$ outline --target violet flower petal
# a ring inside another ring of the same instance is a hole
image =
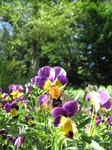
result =
[[[47,95],[43,94],[39,96],[38,99],[40,106],[41,108],[41,106],[47,99]]]
[[[99,92],[100,101],[103,106],[110,98],[109,92],[107,90],[103,90]]]
[[[16,90],[19,90],[20,92],[24,92],[24,90],[22,86],[18,84],[17,86],[16,84]]]
[[[112,107],[111,106],[110,98],[106,103],[102,105],[106,110],[108,110]]]
[[[62,75],[60,75],[60,77],[59,75],[57,79],[61,82],[62,85],[66,85],[68,82],[68,80],[66,76]]]
[[[65,70],[62,68],[57,66],[57,67],[52,68],[55,70],[55,80],[59,75],[63,75],[66,76],[67,75]]]
[[[16,90],[16,88],[15,84],[11,84],[9,87],[9,93],[11,94],[13,90],[14,92]]]
[[[52,111],[52,115],[55,117],[61,115],[67,117],[67,111],[61,107],[55,107]]]
[[[99,115],[96,119],[96,126],[100,125],[99,124],[99,123],[104,122],[103,118],[100,116]]]
[[[0,88],[0,92],[3,93],[5,92]]]
[[[47,80],[47,78],[40,78],[39,82],[38,83],[39,88],[44,89],[45,84]]]
[[[25,142],[25,137],[18,137],[15,142],[14,146],[18,148]]]
[[[63,110],[64,108],[67,112],[67,115],[70,117],[76,114],[79,110],[79,109],[78,105],[76,101],[70,101],[66,102],[63,106]]]
[[[53,68],[49,66],[45,66],[41,68],[40,68],[38,72],[39,79],[40,78],[46,78],[50,80],[52,83],[54,80],[55,76],[55,72]]]
[[[6,103],[5,105],[5,109],[8,114],[10,112],[11,104],[10,103]]]
[[[112,124],[112,117],[110,115],[107,120],[109,125],[111,126]]]
[[[54,121],[54,127],[61,127],[66,121],[66,117],[59,115],[61,116],[56,116],[55,120]]]

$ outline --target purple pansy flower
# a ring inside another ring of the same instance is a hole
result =
[[[24,92],[24,90],[22,86],[21,85],[17,85],[13,84],[9,86],[9,91],[10,95],[13,91],[15,91],[19,90],[20,92]]]
[[[36,84],[38,84],[38,80],[39,80],[38,76],[36,76],[32,78],[31,81],[31,86],[34,87],[35,87]]]
[[[66,72],[63,68],[59,67],[55,67],[53,68],[49,66],[45,66],[41,68],[40,68],[38,72],[38,82],[37,80],[39,88],[46,90],[44,91],[48,91],[48,92],[51,97],[51,98],[56,99],[58,99],[61,95],[61,89],[64,88],[65,85],[67,84],[68,80],[66,76]]]
[[[10,103],[6,103],[5,105],[5,109],[7,113],[10,113],[12,118],[18,118],[19,115],[18,112],[19,107],[16,102],[12,102],[12,104]]]
[[[2,99],[6,101],[11,101],[11,98],[8,93],[3,93],[3,98]]]
[[[63,106],[64,107],[57,107],[53,109],[52,113],[55,118],[56,116],[61,115],[66,117],[70,117],[76,114],[79,110],[79,109],[78,105],[76,101],[70,101],[66,102]]]
[[[9,86],[9,91],[10,95],[14,98],[12,99],[18,99],[23,95],[24,91],[23,87],[22,86],[18,84],[18,85],[13,84]]]
[[[69,138],[73,138],[78,132],[77,128],[76,127],[77,125],[68,117],[71,117],[76,114],[79,110],[79,109],[78,105],[76,101],[70,101],[66,102],[63,106],[64,107],[57,107],[52,110],[52,113],[55,118],[54,123],[54,127],[62,127],[62,130],[61,131],[63,135]]]
[[[26,120],[30,126],[33,126],[34,124],[34,117],[30,116],[28,113],[25,117]]]
[[[90,97],[88,96],[90,98],[88,98],[93,105],[97,113],[98,111],[101,107],[106,111],[104,112],[106,112],[110,110],[111,108],[111,104],[109,92],[107,90],[103,89],[104,90],[100,90],[99,92],[94,91],[90,92]]]
[[[50,111],[51,111],[50,103],[47,95],[45,94],[43,94],[39,96],[38,99],[41,110],[46,109]]]
[[[102,90],[99,92],[100,102],[103,108],[107,111],[111,109],[111,104],[109,92],[106,90]]]
[[[11,101],[11,97],[6,93],[3,93],[2,96],[1,100],[2,104],[2,106],[3,108],[5,104]]]
[[[100,116],[99,115],[96,119],[96,126],[100,125],[99,124],[104,122],[103,118]]]

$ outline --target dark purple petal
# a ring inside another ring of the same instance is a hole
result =
[[[89,113],[90,115],[95,114],[95,112],[91,106],[89,109]]]
[[[6,93],[3,93],[3,97],[6,98],[8,96],[10,96]]]
[[[37,76],[35,76],[35,79],[34,79],[37,84],[40,78]]]
[[[11,94],[13,90],[14,92],[16,90],[16,88],[15,84],[13,84],[9,86],[9,93]]]
[[[17,86],[16,84],[16,90],[19,90],[20,92],[24,92],[24,90],[22,86],[18,84]]]
[[[111,126],[112,124],[112,117],[110,115],[107,120],[109,125]]]
[[[59,127],[59,125],[61,122],[61,117],[63,116],[57,116],[54,121],[54,127]]]
[[[52,111],[52,115],[55,117],[61,115],[67,117],[67,111],[61,107],[55,107]]]
[[[91,98],[89,94],[86,94],[86,97],[87,101],[90,101]]]
[[[110,98],[109,92],[107,90],[103,90],[99,92],[100,101],[103,106]]]
[[[28,113],[25,117],[25,118],[28,123],[29,118],[29,114]]]
[[[6,129],[4,128],[3,127],[0,131],[0,134],[4,134]]]
[[[8,114],[10,112],[11,104],[10,103],[6,103],[5,105],[5,109]]]
[[[16,102],[12,102],[11,108],[16,108],[17,104]]]
[[[99,124],[99,123],[104,122],[103,118],[100,116],[99,115],[96,119],[96,126],[100,125]]]
[[[5,100],[5,101],[1,99],[2,104],[3,108],[8,102],[9,104],[9,102]]]
[[[47,100],[47,95],[43,94],[44,95],[40,95],[38,98],[38,99],[40,106]]]
[[[110,98],[106,103],[102,105],[106,110],[108,110],[112,107],[111,106]]]
[[[54,80],[55,76],[55,72],[53,68],[49,66],[45,66],[41,68],[40,68],[38,72],[39,79],[40,78],[46,78],[50,80],[52,83]]]
[[[0,88],[0,92],[3,93],[5,92]]]
[[[39,143],[39,138],[38,139],[37,137],[36,142]]]
[[[18,148],[25,142],[25,137],[18,137],[15,142],[14,146]]]
[[[47,80],[46,78],[41,78],[38,83],[39,88],[43,89]]]
[[[63,106],[63,110],[64,108],[67,112],[67,115],[70,117],[76,114],[79,110],[79,109],[78,105],[76,101],[70,101],[66,102]]]
[[[66,76],[66,71],[62,68],[57,66],[57,67],[52,68],[55,70],[55,80],[59,75],[63,75]]]
[[[31,82],[32,86],[35,85],[35,77],[33,77],[32,79],[31,77]]]
[[[22,101],[26,100],[25,94],[24,96],[23,94],[20,98],[21,102]]]
[[[15,143],[16,139],[15,137],[11,136],[10,138],[9,136],[9,141],[13,143]]]
[[[34,86],[37,82],[38,84],[38,82],[40,78],[37,76],[36,76],[32,78],[31,81],[32,86]]]
[[[61,82],[62,85],[66,85],[68,82],[68,80],[66,76],[62,75],[60,75],[60,77],[59,75],[57,79]]]
[[[26,93],[29,94],[33,91],[32,90],[31,86],[27,86],[26,89]]]

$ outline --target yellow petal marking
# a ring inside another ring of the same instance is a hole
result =
[[[11,107],[10,112],[12,118],[18,116],[18,111],[14,108],[12,109]]]
[[[20,98],[22,95],[23,97],[23,92],[21,92],[18,90],[16,91],[12,91],[11,95],[13,96],[13,99]]]
[[[3,98],[3,95],[1,91],[0,94],[0,98]]]
[[[61,80],[57,80],[54,82],[54,86],[60,88],[63,86],[61,82],[59,81]]]
[[[9,96],[7,96],[6,99],[7,101],[11,101],[11,97]]]
[[[52,85],[52,82],[49,80],[48,79],[45,83],[44,88],[42,88],[46,91],[49,90]]]
[[[78,130],[76,127],[76,125],[72,120],[71,121],[68,117],[67,120],[62,127],[62,131],[61,129],[63,135],[69,138],[73,138],[76,134],[77,136]]]

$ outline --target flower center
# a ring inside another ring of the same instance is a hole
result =
[[[51,87],[50,91],[49,89],[49,95],[50,95],[52,99],[58,99],[60,97],[61,93],[61,90],[60,92],[59,88],[52,86],[54,87]]]

